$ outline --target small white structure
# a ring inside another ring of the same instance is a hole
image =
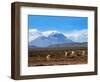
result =
[[[50,60],[50,55],[49,53],[46,57],[47,60]]]
[[[85,54],[85,51],[82,51],[82,56],[86,55]]]
[[[68,56],[68,52],[66,50],[65,55],[66,58]]]
[[[75,56],[75,51],[71,51],[70,57],[71,56]]]

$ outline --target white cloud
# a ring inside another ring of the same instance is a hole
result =
[[[41,32],[39,30],[35,29],[30,29],[29,32],[29,41],[30,43],[33,39],[34,40],[39,37],[43,36],[47,37],[52,33],[61,33],[55,30],[53,30]]]
[[[88,38],[88,30],[86,29],[82,29],[84,30],[75,30],[69,33],[63,33],[65,36],[75,42],[87,42]],[[34,40],[39,37],[44,36],[48,37],[51,33],[61,33],[61,32],[54,30],[41,32],[39,30],[35,29],[30,29],[29,32],[29,41],[30,43],[33,39]]]
[[[65,36],[72,40],[76,42],[87,42],[88,38],[88,30],[86,29],[82,29],[84,30],[76,30],[69,33],[64,34],[67,35]]]
[[[30,29],[29,32],[29,42],[30,42],[35,39],[43,35],[42,32],[41,32],[36,29]]]

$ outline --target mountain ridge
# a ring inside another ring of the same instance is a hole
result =
[[[46,36],[41,36],[37,38],[36,39],[31,41],[30,43],[29,41],[29,46],[33,46],[31,45],[35,46],[44,47],[49,47],[47,46],[57,44],[68,43],[72,43],[73,41],[69,39],[64,35],[61,33],[51,33],[50,35]]]
[[[38,48],[53,47],[57,47],[55,46],[62,47],[67,47],[65,46],[70,47],[70,46],[73,47],[73,46],[76,47],[74,46],[78,47],[84,45],[82,46],[86,45],[87,47],[87,44],[83,44],[86,42],[80,42],[72,41],[74,40],[68,37],[63,33],[56,31],[46,31],[41,33],[41,32],[37,30],[32,30],[34,31],[31,31],[30,35],[31,35],[31,39],[30,39],[29,40],[28,46],[32,48]],[[29,35],[29,39],[30,37]],[[77,37],[76,38],[77,40]]]

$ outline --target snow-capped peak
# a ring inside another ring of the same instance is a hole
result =
[[[56,34],[60,34],[60,32],[56,31],[44,31],[46,32],[42,32],[44,36],[48,37],[48,36]]]
[[[36,29],[30,29],[29,32],[29,42],[30,42],[40,37],[53,38],[55,38],[60,37],[58,38],[62,37],[66,37],[66,38],[71,40],[75,42],[87,42],[88,38],[88,34],[87,29],[79,30],[73,31],[69,33],[63,33],[55,30],[51,31],[53,30],[49,31],[42,31],[42,32]]]

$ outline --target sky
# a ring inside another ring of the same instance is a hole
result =
[[[68,32],[70,32],[76,30],[81,30],[89,28],[88,27],[88,18],[86,17],[71,17],[67,16],[69,17],[65,16],[49,16],[43,15],[45,16],[41,15],[29,15],[28,18],[28,28],[31,29],[36,29],[42,32],[52,30],[54,30],[65,33]]]

